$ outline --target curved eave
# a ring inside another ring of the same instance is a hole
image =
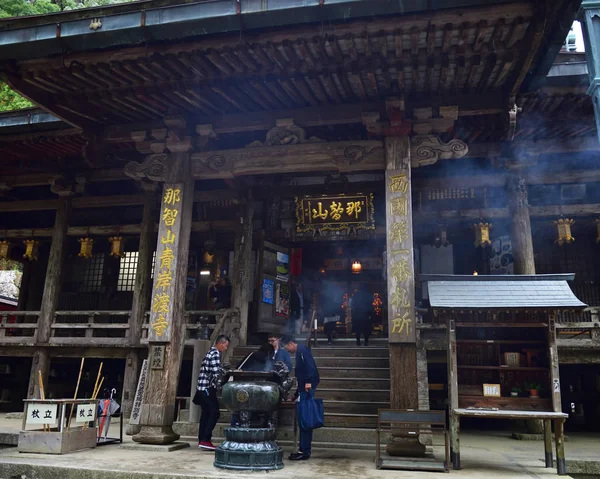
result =
[[[485,5],[515,3],[515,0],[418,0],[411,2],[392,0],[367,1],[363,0],[269,0],[267,8],[261,0],[216,0],[152,8],[158,2],[144,2],[134,10],[126,9],[120,5],[109,8],[101,8],[79,11],[79,17],[74,17],[72,12],[53,14],[21,20],[11,19],[0,23],[0,60],[21,60],[71,52],[83,51],[158,41],[171,41],[185,38],[271,27],[330,21],[346,21],[362,17],[423,12]],[[102,25],[94,30],[91,23],[98,19]]]

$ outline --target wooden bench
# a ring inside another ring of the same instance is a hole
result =
[[[440,472],[449,472],[449,440],[446,425],[446,411],[438,410],[432,411],[379,409],[376,433],[376,459],[375,464],[377,469],[416,470]],[[387,430],[404,430],[409,437],[413,435],[417,439],[419,431],[425,431],[429,434],[438,433],[444,437],[445,459],[443,463],[433,459],[381,457],[381,438],[382,424],[388,424]]]
[[[452,412],[450,419],[450,429],[451,457],[454,469],[461,469],[460,460],[460,443],[459,439],[460,427],[460,417],[477,417],[482,418],[534,420],[537,419],[544,421],[544,433],[545,463],[547,468],[554,468],[552,450],[551,422],[555,421],[556,456],[557,454],[557,471],[559,475],[566,475],[566,468],[564,450],[564,422],[569,415],[560,412],[526,411],[496,410],[486,409],[456,408]]]

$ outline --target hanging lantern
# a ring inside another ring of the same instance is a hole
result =
[[[475,233],[475,244],[474,242],[475,247],[483,246],[482,247],[491,245],[490,235],[489,232],[493,225],[492,223],[485,223],[481,221],[473,226]]]
[[[121,257],[125,256],[124,249],[124,240],[122,236],[115,236],[108,239],[111,244],[110,256],[117,258],[121,258]]]
[[[352,264],[351,269],[353,274],[360,274],[360,273],[362,270],[362,266],[360,262],[358,261],[354,261]]]
[[[326,274],[326,269],[323,267],[322,266],[319,270],[320,274],[324,274],[322,275]]]
[[[573,243],[575,239],[572,235],[571,230],[571,226],[576,222],[572,219],[567,219],[561,218],[556,221],[552,222],[557,226],[557,232],[558,236],[556,242],[560,247],[564,244],[568,244]]]
[[[90,238],[86,237],[85,238],[81,238],[78,240],[80,244],[80,251],[78,255],[79,257],[83,257],[84,259],[88,259],[92,257],[93,248],[94,240]]]
[[[596,243],[600,243],[600,219],[596,219],[597,231],[597,236]]]
[[[28,239],[23,241],[26,247],[25,254],[24,252],[23,258],[27,259],[31,261],[34,261],[38,259],[39,247],[39,241],[32,239]]]
[[[8,241],[4,240],[0,242],[0,259],[7,259],[8,257],[9,252],[10,244]]]
[[[445,247],[449,246],[451,244],[448,239],[447,227],[443,225],[439,225],[434,237],[434,241],[433,244],[436,248]]]

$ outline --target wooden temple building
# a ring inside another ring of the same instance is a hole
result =
[[[326,402],[326,430],[342,427],[373,430],[377,408],[446,408],[448,403],[447,326],[431,308],[420,274],[491,275],[575,274],[569,288],[588,308],[557,310],[555,322],[559,388],[558,408],[570,415],[565,427],[598,425],[600,396],[600,151],[585,54],[560,50],[582,3],[576,0],[310,1],[261,2],[250,0],[151,0],[0,22],[0,77],[37,108],[0,114],[0,255],[22,263],[23,275],[16,311],[0,312],[0,409],[21,410],[23,398],[37,396],[39,370],[52,398],[71,394],[79,357],[87,357],[93,375],[103,360],[107,385],[121,390],[124,415],[130,416],[142,359],[151,358],[137,439],[142,442],[167,443],[176,439],[171,426],[178,413],[177,397],[188,397],[205,329],[231,335],[237,348],[258,344],[268,331],[289,328],[290,288],[302,285],[303,319],[321,316],[319,304],[340,297],[339,337],[349,332],[348,300],[357,284],[365,284],[374,295],[374,344],[365,349],[319,346],[317,354]],[[504,407],[540,409],[532,398],[512,397],[505,385],[550,379],[547,358],[528,370],[538,337],[498,349],[517,358],[510,381],[477,367],[486,351],[474,342],[503,339],[480,337],[474,332],[463,363],[465,384],[500,383]],[[215,311],[209,292],[210,282],[226,275],[232,283],[229,309]],[[84,375],[81,393],[91,392],[92,380]]]

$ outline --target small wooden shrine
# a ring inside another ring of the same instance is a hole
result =
[[[459,437],[461,417],[475,417],[505,419],[531,419],[544,420],[546,467],[553,467],[551,435],[551,421],[555,422],[558,473],[566,475],[563,441],[563,424],[568,415],[562,412],[556,332],[557,317],[565,311],[580,310],[586,307],[572,292],[567,282],[575,279],[573,274],[553,275],[507,275],[497,276],[425,275],[420,278],[426,282],[429,303],[434,315],[446,325],[448,344],[448,376],[451,455],[455,470],[460,468],[460,448]]]

